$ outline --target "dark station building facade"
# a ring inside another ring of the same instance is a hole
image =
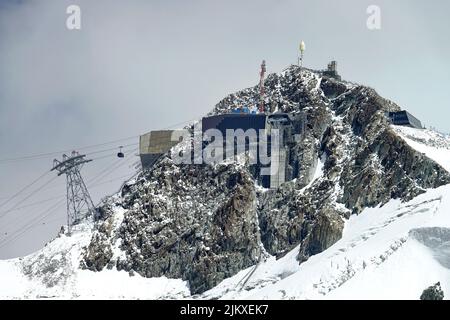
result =
[[[416,118],[408,112],[404,110],[400,111],[394,112],[386,112],[386,115],[389,119],[392,124],[397,125],[408,126],[414,128],[421,129],[423,128],[421,122]]]
[[[259,136],[259,130],[264,130],[266,127],[266,115],[264,114],[233,113],[223,114],[206,117],[202,118],[202,132],[204,133],[210,129],[218,129],[225,137],[226,133],[226,129],[230,129],[234,130],[241,129],[245,131],[251,129],[257,130],[256,131]]]

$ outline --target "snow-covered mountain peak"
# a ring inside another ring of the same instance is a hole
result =
[[[118,193],[106,199],[99,207],[100,217],[93,225],[82,224],[70,238],[62,234],[40,251],[27,257],[0,262],[0,277],[11,284],[0,288],[0,297],[157,298],[193,297],[198,298],[309,298],[360,297],[417,298],[418,291],[440,280],[444,291],[448,293],[448,266],[445,261],[450,193],[447,139],[432,132],[391,126],[384,111],[401,109],[392,102],[379,96],[373,89],[328,77],[320,73],[292,66],[278,74],[270,74],[266,81],[265,109],[305,115],[305,131],[302,138],[291,147],[290,156],[299,162],[296,178],[273,189],[263,189],[256,181],[251,167],[240,161],[215,164],[176,164],[168,153],[149,170],[141,172]],[[211,114],[229,113],[233,108],[254,106],[259,98],[257,86],[228,95],[217,104]],[[411,263],[419,265],[409,273],[400,273]],[[417,280],[419,268],[431,272]],[[427,237],[437,238],[434,242],[426,241]]]

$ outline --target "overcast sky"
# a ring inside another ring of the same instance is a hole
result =
[[[448,38],[450,3],[446,1],[330,1],[269,0],[185,1],[130,0],[126,1],[0,0],[0,204],[50,168],[55,155],[24,161],[1,161],[6,159],[75,148],[136,136],[123,142],[85,150],[91,152],[138,142],[137,135],[153,129],[163,128],[198,117],[212,109],[226,94],[257,84],[260,61],[266,59],[268,72],[278,72],[296,61],[298,44],[302,38],[306,43],[305,66],[321,69],[332,59],[338,60],[338,69],[344,79],[374,87],[381,95],[394,101],[421,119],[424,124],[449,133],[450,70]],[[34,196],[22,201],[31,191],[53,178],[53,172],[0,209],[0,259],[27,254],[37,249],[56,234],[65,219],[64,204],[44,221],[32,224],[49,207],[64,198],[64,178],[60,177]],[[121,183],[120,177],[132,173],[135,157],[129,151],[122,166],[99,181],[105,183],[91,188],[94,202],[117,189]],[[82,172],[88,181],[105,169],[119,163],[112,151],[91,156],[106,156],[87,165]],[[67,30],[66,25],[66,8],[73,3],[81,7],[81,30]],[[381,8],[381,30],[370,30],[366,27],[367,7],[373,3]],[[43,204],[4,213],[9,209],[28,205],[45,200]]]

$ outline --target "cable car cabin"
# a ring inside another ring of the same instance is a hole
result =
[[[123,146],[120,146],[119,148],[119,152],[117,153],[117,157],[120,158],[124,158],[124,153],[122,151]]]

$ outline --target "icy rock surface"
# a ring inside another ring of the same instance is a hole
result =
[[[441,282],[439,282],[434,285],[429,287],[423,291],[422,295],[420,297],[421,300],[443,300],[444,298],[444,293],[441,288],[440,283]]]
[[[275,190],[262,189],[253,179],[249,167],[241,163],[211,165],[175,165],[169,154],[150,171],[141,173],[133,184],[126,185],[120,196],[113,199],[114,205],[124,208],[123,220],[115,225],[111,220],[115,214],[108,202],[101,208],[104,214],[103,220],[99,222],[84,256],[83,267],[97,271],[107,268],[136,272],[145,277],[165,276],[187,280],[192,293],[201,293],[241,270],[255,264],[268,255],[280,257],[299,245],[297,256],[299,262],[306,261],[309,257],[325,250],[341,238],[345,219],[367,207],[375,207],[394,198],[409,200],[422,193],[428,188],[435,188],[450,182],[449,173],[438,164],[413,148],[392,129],[384,115],[384,111],[400,109],[397,105],[379,96],[373,89],[320,76],[316,73],[293,66],[278,74],[270,74],[266,82],[266,109],[306,114],[307,128],[302,138],[291,150],[291,156],[299,160],[299,176]],[[236,107],[254,106],[258,100],[258,87],[253,87],[231,94],[217,104],[211,114],[225,113]]]

